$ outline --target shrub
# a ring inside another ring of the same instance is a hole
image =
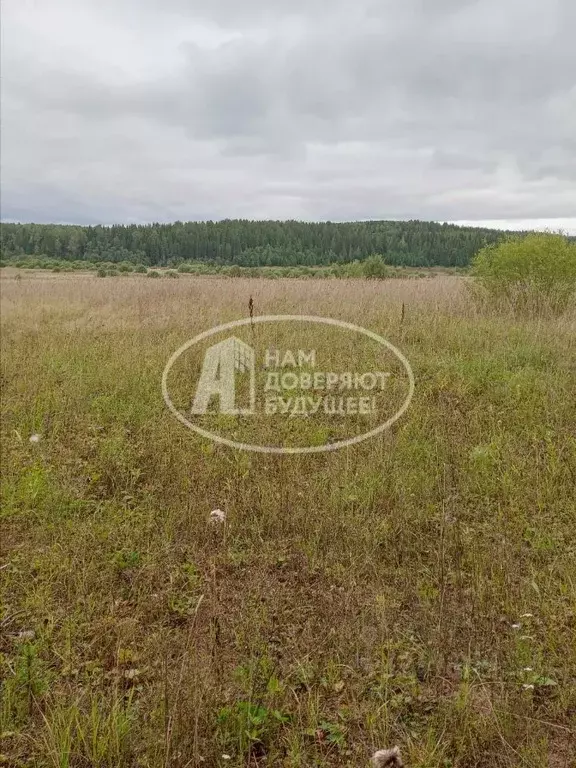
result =
[[[484,247],[473,260],[471,273],[482,295],[494,303],[503,305],[518,313],[529,314],[545,311],[562,312],[568,305],[576,289],[576,244],[559,234],[542,234],[536,233],[522,237],[510,238],[500,243]]]
[[[147,277],[152,278],[159,278],[160,276],[159,272],[155,270],[151,270],[147,272]]]
[[[102,268],[99,268],[96,273],[97,277],[102,278],[107,276],[107,274],[108,274],[106,270]]]
[[[115,268],[112,268],[107,271],[108,276],[117,276],[121,274],[119,270]]]
[[[222,273],[223,273],[230,277],[238,277],[242,276],[243,272],[242,268],[238,265],[232,265],[222,269]]]
[[[182,263],[184,264],[180,264],[178,268],[178,272],[183,273],[189,273],[193,272],[193,269],[191,265],[187,263]]]
[[[366,262],[362,263],[357,260],[353,260],[355,261],[345,264],[336,265],[336,276],[342,278],[358,278],[366,276],[365,267]],[[319,275],[322,276],[323,272],[322,270]],[[370,263],[367,269],[370,269]]]
[[[146,266],[142,264],[139,264],[134,267],[134,271],[135,273],[146,274],[147,270]]]
[[[388,269],[381,254],[373,254],[366,259],[362,264],[363,273],[366,278],[383,279],[388,277]]]
[[[165,277],[175,279],[179,278],[179,277],[178,273],[174,270],[167,270],[164,275]]]

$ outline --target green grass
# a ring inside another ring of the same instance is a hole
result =
[[[0,753],[6,765],[39,767],[234,766],[363,766],[375,749],[398,744],[408,768],[567,767],[574,765],[576,552],[576,338],[573,314],[560,321],[517,319],[473,311],[457,277],[383,285],[365,281],[119,280],[46,276],[3,281],[2,381],[2,601]],[[409,357],[416,376],[416,395],[407,415],[384,436],[349,449],[316,456],[251,455],[212,444],[186,430],[166,412],[159,381],[168,356],[187,338],[218,323],[245,316],[250,295],[258,314],[300,312],[345,319],[383,334]],[[227,512],[225,525],[210,524],[208,514],[217,507]]]

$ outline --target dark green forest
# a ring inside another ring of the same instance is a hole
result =
[[[178,222],[170,224],[91,226],[25,224],[5,223],[1,225],[1,245],[3,258],[23,256],[47,257],[61,260],[99,262],[128,262],[153,266],[177,266],[183,262],[190,262],[247,267],[274,266],[316,266],[345,264],[379,254],[390,265],[420,267],[438,266],[465,267],[480,248],[487,244],[497,242],[507,235],[501,231],[419,221],[372,221],[348,223],[308,223],[296,221],[270,221],[225,220],[217,222]]]

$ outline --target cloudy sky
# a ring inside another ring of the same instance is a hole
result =
[[[324,219],[413,218],[576,230],[576,1],[566,0],[2,0],[2,218],[6,220],[85,223],[141,222],[242,217]]]

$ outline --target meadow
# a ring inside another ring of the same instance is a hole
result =
[[[572,768],[576,763],[576,312],[573,307],[561,317],[516,318],[474,304],[463,276],[437,275],[433,279],[313,280],[181,275],[180,280],[98,279],[95,275],[4,269],[0,280],[2,319],[2,500],[0,652],[0,765],[46,768],[366,767],[374,750],[398,745],[407,768]],[[185,429],[168,412],[159,389],[162,372],[171,353],[198,332],[247,315],[251,296],[255,314],[311,314],[353,322],[384,336],[409,358],[416,378],[416,392],[408,413],[383,435],[353,447],[314,456],[257,455],[214,444]],[[214,508],[225,512],[225,521],[211,520]]]

